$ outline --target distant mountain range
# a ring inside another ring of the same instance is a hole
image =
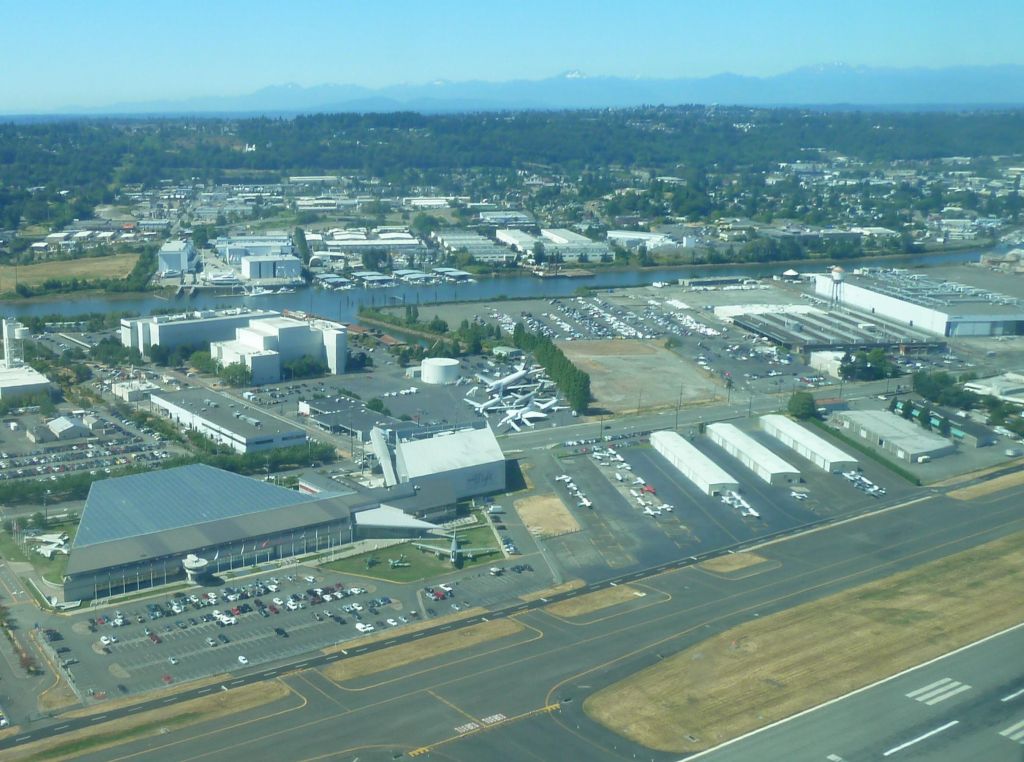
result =
[[[970,66],[930,69],[865,68],[837,64],[801,68],[776,76],[754,77],[726,73],[704,78],[653,79],[649,78],[590,77],[576,71],[541,80],[438,82],[396,85],[373,89],[354,85],[332,84],[303,87],[292,84],[267,87],[246,95],[201,97],[172,101],[124,102],[97,108],[66,108],[62,114],[287,114],[325,112],[370,112],[415,111],[426,113],[536,109],[615,108],[649,105],[709,104],[763,106],[824,106],[836,108],[872,107],[887,110],[968,108],[1024,105],[1024,65]]]

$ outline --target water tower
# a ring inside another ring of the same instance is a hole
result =
[[[3,323],[3,348],[4,352],[3,367],[10,369],[22,367],[24,363],[23,342],[29,335],[28,329],[13,318],[4,318]]]
[[[831,304],[838,305],[843,302],[844,269],[839,266],[835,266],[831,268]]]

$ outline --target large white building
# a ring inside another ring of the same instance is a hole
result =
[[[400,441],[396,444],[394,472],[398,482],[426,487],[439,483],[451,488],[457,499],[504,491],[506,484],[506,471],[505,458],[491,428],[485,427],[440,433],[433,437]]]
[[[991,396],[1004,401],[1024,405],[1024,373],[1016,372],[1008,372],[1001,375],[970,381],[964,384],[963,390],[986,396]]]
[[[724,423],[712,423],[707,426],[706,430],[710,440],[738,460],[765,482],[774,485],[788,484],[800,481],[800,471],[732,424]]]
[[[0,400],[7,401],[35,394],[49,393],[50,383],[47,377],[24,362],[21,342],[30,334],[25,327],[12,318],[3,319],[2,333],[4,356],[0,360]]]
[[[183,429],[195,431],[212,440],[241,454],[305,444],[307,437],[305,431],[240,403],[233,399],[206,389],[197,388],[174,392],[156,392],[151,395],[152,404],[159,409],[173,422]]]
[[[842,428],[848,432],[848,436],[858,438],[874,446],[886,451],[907,462],[922,462],[955,452],[955,445],[943,437],[925,430],[919,425],[887,411],[869,410],[858,411],[838,411],[835,416]]]
[[[703,492],[709,496],[738,489],[738,482],[730,475],[688,441],[672,431],[658,431],[651,434],[650,441],[653,448]]]
[[[252,256],[275,255],[294,255],[295,251],[291,237],[288,233],[280,231],[258,235],[221,237],[211,242],[220,257],[229,264],[240,264],[246,258]]]
[[[195,269],[196,250],[192,242],[188,240],[167,241],[158,252],[158,273],[161,275],[191,272]]]
[[[281,313],[274,311],[234,308],[223,310],[206,310],[170,315],[161,315],[121,319],[120,339],[123,346],[137,350],[144,355],[148,354],[151,346],[158,345],[167,348],[205,345],[212,341],[227,339],[233,336],[237,327],[248,325],[251,321],[278,317]]]
[[[761,416],[759,423],[762,429],[785,445],[823,470],[830,472],[838,472],[858,468],[858,461],[828,441],[812,432],[786,416],[774,414]]]
[[[251,280],[274,279],[288,279],[293,280],[301,277],[302,263],[296,256],[267,254],[265,255],[254,255],[246,257],[241,261],[241,278]]]
[[[210,342],[211,357],[223,366],[238,363],[245,365],[252,374],[252,383],[258,385],[280,381],[282,364],[307,356],[324,362],[332,374],[344,374],[347,352],[347,332],[342,324],[321,320],[302,320],[286,317],[273,317],[252,321],[247,325],[235,328],[235,339]]]
[[[863,313],[874,313],[938,336],[957,337],[1010,335],[1024,334],[1024,307],[1015,298],[954,282],[933,280],[922,275],[899,270],[879,271],[857,271],[852,275],[846,275],[839,269],[830,273],[813,275],[816,295],[830,301],[849,306]]]

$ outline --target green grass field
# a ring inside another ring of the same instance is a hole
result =
[[[370,552],[324,564],[322,568],[327,568],[338,572],[372,577],[395,582],[415,582],[444,574],[452,570],[448,552],[449,541],[442,537],[424,538],[422,542],[443,548],[439,558],[434,553],[415,547],[411,542],[390,546],[381,550]],[[457,532],[461,547],[493,548],[494,552],[476,555],[473,559],[463,558],[461,568],[492,564],[504,560],[490,527],[485,525]],[[388,560],[399,560],[402,556],[409,565],[392,568]]]

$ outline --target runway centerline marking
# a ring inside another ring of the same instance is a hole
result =
[[[882,756],[887,757],[940,733],[958,724],[960,720],[953,720],[943,725],[902,744],[892,748],[884,752]]]
[[[1019,690],[1004,697],[999,700],[1004,703],[1012,700],[1024,694],[1024,688]]]

